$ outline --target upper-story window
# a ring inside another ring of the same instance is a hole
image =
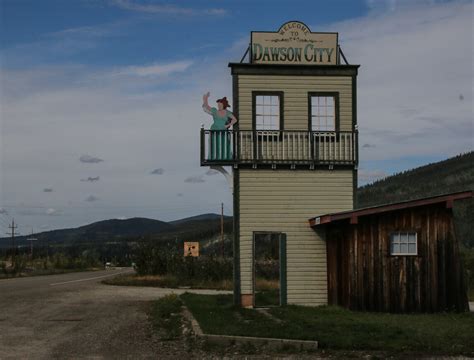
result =
[[[417,233],[413,231],[409,232],[395,232],[391,233],[390,238],[390,255],[417,255],[418,251],[417,246]]]
[[[253,105],[254,113],[253,117],[254,127],[255,130],[283,130],[283,92],[253,92]]]
[[[308,102],[309,100],[309,111],[310,131],[336,131],[338,126],[338,108],[339,104],[338,97],[338,93],[309,93]]]

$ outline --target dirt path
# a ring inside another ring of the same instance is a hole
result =
[[[0,281],[0,359],[169,359],[179,359],[191,357],[183,341],[161,341],[152,329],[147,319],[147,308],[152,300],[173,292],[180,293],[185,290],[177,290],[154,288],[108,286],[100,283],[103,278],[128,270],[79,273],[16,279]],[[214,291],[197,291],[203,293],[217,293]]]

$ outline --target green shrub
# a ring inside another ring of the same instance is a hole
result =
[[[231,258],[224,258],[206,255],[198,257],[185,257],[170,245],[143,243],[138,247],[134,261],[138,275],[172,275],[182,284],[186,284],[187,280],[201,281],[206,282],[217,282],[232,279],[233,264]]]

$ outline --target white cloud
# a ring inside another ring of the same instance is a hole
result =
[[[418,2],[411,6],[408,2],[396,2],[393,11],[371,14],[365,17],[333,24],[330,29],[339,31],[343,51],[351,64],[361,64],[358,79],[358,117],[360,144],[369,144],[376,147],[376,151],[365,148],[360,161],[397,159],[412,156],[451,156],[473,149],[473,94],[472,85],[474,78],[472,65],[473,61],[472,4],[464,2],[445,3],[428,6]],[[463,94],[464,100],[460,101],[459,94]]]
[[[182,72],[186,70],[192,65],[193,61],[178,61],[173,63],[161,64],[154,64],[142,66],[132,66],[126,67],[114,73],[114,75],[127,75],[144,77],[153,76],[164,76],[179,72]]]
[[[226,9],[219,8],[199,9],[189,8],[172,5],[150,4],[151,3],[143,4],[138,1],[126,0],[111,0],[109,3],[123,9],[128,10],[140,12],[159,14],[176,15],[223,15],[227,13]]]
[[[371,170],[359,169],[358,173],[359,185],[363,185],[371,183],[377,180],[383,179],[389,175],[387,172],[380,170]]]
[[[53,208],[48,208],[45,212],[46,215],[52,216],[56,216],[61,214],[61,211],[58,210]]]
[[[407,8],[413,8],[413,6],[428,6],[433,5],[441,1],[431,0],[366,0],[366,4],[368,8],[375,12],[381,12],[394,11],[398,9]]]
[[[212,169],[208,169],[205,174],[205,175],[210,176],[217,175],[220,173],[217,171]]]
[[[57,31],[44,34],[43,36],[47,38],[53,38],[76,37],[84,37],[99,38],[108,36],[113,34],[117,35],[117,31],[120,31],[120,26],[124,23],[116,22],[114,23],[103,24],[95,26],[84,26],[69,28]]]

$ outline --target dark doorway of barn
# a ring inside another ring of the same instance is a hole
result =
[[[254,307],[260,307],[280,306],[286,302],[286,238],[285,234],[272,232],[256,232],[254,235],[254,257],[253,261],[254,277]],[[282,292],[282,283],[284,285]]]

